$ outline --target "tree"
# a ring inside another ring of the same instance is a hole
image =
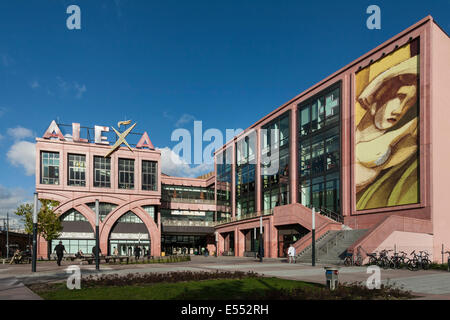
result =
[[[50,258],[51,250],[51,241],[59,238],[63,229],[62,223],[57,215],[52,209],[59,205],[59,202],[51,200],[44,199],[40,199],[41,207],[38,213],[37,230],[38,235],[42,236],[46,240],[48,244],[47,253],[48,258]],[[26,233],[31,234],[33,233],[33,214],[34,206],[30,204],[21,204],[15,212],[16,215],[21,216],[23,221],[25,225],[25,229]]]

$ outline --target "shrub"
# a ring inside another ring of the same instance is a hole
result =
[[[81,281],[82,288],[102,286],[120,286],[139,285],[166,282],[170,283],[186,281],[194,281],[220,279],[241,279],[251,277],[261,277],[257,273],[251,272],[246,272],[248,273],[238,271],[234,272],[200,272],[182,271],[184,272],[151,273],[129,274],[120,276],[117,274],[111,274],[96,276],[91,275],[87,277],[83,277]]]

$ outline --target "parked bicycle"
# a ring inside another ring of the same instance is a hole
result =
[[[407,265],[409,260],[408,255],[406,252],[400,251],[399,253],[395,252],[391,258],[391,268],[400,269]]]
[[[355,256],[353,253],[347,254],[347,255],[344,260],[344,265],[347,266],[362,266],[363,260],[361,253],[361,247],[358,247],[357,249],[357,253]]]
[[[407,266],[408,270],[412,271],[416,271],[420,269],[427,270],[430,268],[431,263],[429,259],[429,254],[425,251],[419,251],[419,254],[415,253],[415,249],[410,255],[414,257],[408,260]]]

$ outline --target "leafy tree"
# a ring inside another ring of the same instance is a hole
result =
[[[47,253],[48,258],[50,258],[51,250],[50,244],[52,240],[59,238],[63,229],[62,223],[57,215],[52,209],[59,205],[59,202],[51,200],[44,199],[40,199],[41,207],[38,213],[37,230],[38,235],[42,236],[46,240],[48,244]],[[15,214],[22,217],[22,221],[24,222],[25,226],[25,230],[27,234],[32,234],[33,230],[33,214],[34,206],[31,204],[22,204],[16,209]]]

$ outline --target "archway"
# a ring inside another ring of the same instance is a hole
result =
[[[109,234],[108,241],[108,254],[112,255],[127,256],[133,256],[138,247],[140,250],[140,255],[152,255],[150,234],[144,222],[133,211],[129,210],[122,215],[113,225]]]
[[[74,208],[72,208],[61,214],[59,218],[62,222],[63,230],[59,238],[51,241],[49,248],[53,253],[54,247],[61,241],[64,246],[67,253],[70,254],[74,254],[80,251],[84,254],[90,254],[95,244],[95,235],[93,227],[85,215],[81,212]]]

